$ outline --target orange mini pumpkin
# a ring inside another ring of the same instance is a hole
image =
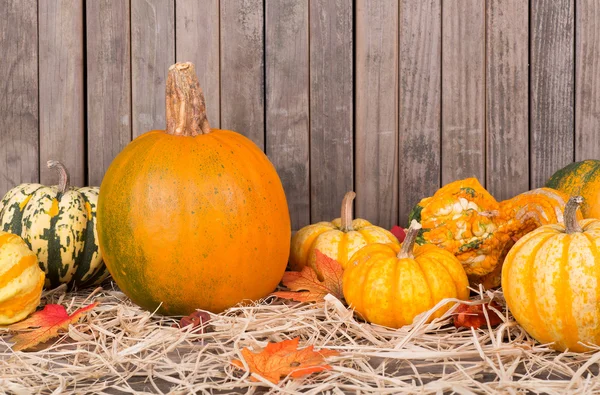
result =
[[[251,140],[233,131],[210,129],[206,115],[204,98],[192,63],[179,63],[170,67],[167,83],[167,130],[151,130],[132,141],[112,162],[101,185],[98,206],[98,229],[100,245],[106,265],[117,284],[135,303],[149,310],[159,309],[160,314],[187,315],[198,309],[220,312],[244,300],[256,300],[271,293],[282,278],[288,260],[291,232],[290,219],[284,190],[274,167],[263,152]]]
[[[411,324],[417,315],[432,308],[443,299],[448,298],[468,299],[469,293],[467,276],[459,260],[451,253],[446,250],[430,244],[414,247],[415,240],[421,226],[413,220],[401,248],[396,244],[371,244],[358,251],[347,265],[343,277],[343,292],[345,300],[361,316],[369,322],[394,328],[398,328],[404,325]],[[449,303],[440,308],[430,317],[429,321],[441,316],[453,305]]]
[[[290,269],[294,271],[299,271],[307,265],[315,269],[316,253],[317,249],[327,256],[338,261],[344,267],[355,252],[369,243],[398,243],[396,237],[386,229],[373,225],[368,221],[358,218],[353,220],[352,211],[352,204],[356,194],[352,190],[344,196],[341,211],[341,217],[329,222],[319,222],[300,229],[291,240]]]

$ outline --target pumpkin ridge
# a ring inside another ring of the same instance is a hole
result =
[[[529,303],[529,310],[534,317],[532,321],[541,323],[537,329],[541,331],[540,338],[549,339],[549,334],[548,327],[541,318],[538,309],[536,296],[535,285],[533,282],[528,282],[525,288],[525,298]],[[537,271],[534,266],[537,254],[545,244],[549,242],[553,235],[552,234],[547,236],[544,240],[538,243],[531,252],[527,259],[524,270],[524,278],[534,278],[533,273]],[[532,237],[528,242],[533,239]],[[517,249],[516,253],[518,253]]]
[[[105,279],[108,273],[105,265],[101,264],[103,259],[98,259],[92,270],[92,261],[100,256],[99,249],[94,227],[95,220],[93,212],[96,210],[96,204],[90,200],[86,193],[79,191],[84,204],[90,206],[90,215],[86,214],[86,221],[83,233],[83,249],[79,254],[75,264],[77,268],[74,275],[75,281],[73,285],[74,288],[80,287],[83,288],[89,285],[93,285]]]
[[[558,311],[558,315],[562,321],[562,328],[560,328],[564,334],[564,342],[563,346],[570,348],[576,344],[579,338],[576,324],[572,313],[573,299],[572,291],[570,287],[570,275],[567,269],[567,265],[564,264],[560,266],[558,275],[553,282],[553,286],[558,290],[556,297],[556,307]],[[562,246],[562,254],[561,261],[567,262],[569,254],[569,247],[571,243],[571,238],[576,236],[563,235]]]
[[[585,232],[585,226],[582,235],[589,241],[591,251],[594,258],[594,262],[596,262],[596,265],[594,265],[596,272],[596,278],[600,280],[600,251],[594,240],[591,235]],[[596,308],[600,307],[600,284],[597,284],[596,289]],[[600,334],[595,340],[597,345],[600,341]]]

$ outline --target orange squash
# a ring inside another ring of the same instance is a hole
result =
[[[554,224],[541,226],[517,241],[506,257],[502,271],[502,284],[507,305],[518,323],[533,337],[543,343],[553,343],[552,347],[560,351],[569,350],[579,352],[590,351],[586,344],[600,345],[600,299],[598,295],[600,283],[600,220],[594,219],[577,220],[576,209],[584,201],[581,196],[571,197],[564,210],[564,224]]]
[[[394,328],[398,328],[404,325],[411,324],[417,315],[434,307],[437,303],[446,298],[457,298],[465,300],[469,297],[468,281],[466,273],[458,259],[448,251],[430,244],[414,247],[415,240],[421,226],[413,220],[401,248],[398,244],[369,244],[358,251],[347,265],[343,277],[343,290],[344,298],[357,314],[369,322]],[[449,303],[440,308],[430,317],[429,321],[441,316],[453,305]]]
[[[198,308],[218,313],[245,300],[256,300],[271,293],[282,278],[289,255],[291,232],[289,212],[283,188],[275,169],[263,152],[249,139],[233,131],[210,129],[206,114],[204,98],[192,63],[179,63],[170,67],[167,82],[167,130],[156,130],[145,133],[134,140],[113,160],[101,184],[98,206],[98,229],[100,246],[108,269],[119,287],[137,304],[149,310],[157,309],[162,314],[188,315]]]

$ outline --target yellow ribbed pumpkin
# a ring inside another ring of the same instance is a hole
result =
[[[583,201],[582,196],[571,197],[566,206],[564,214],[564,224],[544,225],[521,238],[512,248],[505,259],[502,274],[502,284],[507,305],[518,323],[533,337],[541,343],[553,343],[553,348],[560,351],[568,350],[579,352],[590,350],[581,343],[600,345],[600,220],[593,219],[577,220],[576,210]]]
[[[316,257],[315,251],[318,250],[327,256],[338,261],[344,267],[355,252],[370,243],[398,243],[396,237],[389,231],[380,227],[372,225],[368,220],[352,218],[352,204],[356,194],[351,191],[345,194],[342,204],[341,217],[329,222],[320,222],[306,226],[298,231],[293,237],[291,243],[290,262],[289,266],[292,271],[300,271],[307,265],[316,269],[315,265]]]
[[[39,304],[46,274],[40,269],[37,257],[27,246],[23,239],[17,235],[0,231],[0,325],[7,325],[22,320],[35,310]]]
[[[413,220],[401,248],[396,244],[371,244],[359,250],[347,265],[343,277],[343,292],[345,300],[360,316],[369,322],[394,328],[413,323],[415,316],[432,308],[443,299],[448,298],[468,299],[469,295],[467,275],[460,262],[452,253],[430,244],[414,247],[414,243],[421,226]],[[440,308],[430,317],[429,321],[441,316],[453,305],[449,303]]]

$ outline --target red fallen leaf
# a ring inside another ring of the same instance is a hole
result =
[[[391,229],[390,231],[398,240],[401,244],[403,242],[406,236],[406,234],[405,230],[401,227],[397,225],[394,225]]]
[[[59,331],[68,329],[69,325],[75,323],[87,312],[99,304],[93,303],[89,305],[79,309],[70,315],[67,312],[64,306],[55,304],[48,304],[40,311],[33,313],[30,317],[23,321],[7,326],[10,332],[20,332],[12,336],[11,341],[15,343],[12,347],[13,351],[26,350],[55,337],[59,336]],[[37,328],[30,331],[21,332],[28,328]]]
[[[185,328],[190,325],[192,325],[192,332],[199,333],[204,333],[212,331],[212,327],[209,323],[211,318],[208,312],[202,311],[195,311],[189,315],[182,318],[179,323],[171,325],[172,327],[181,328]]]
[[[248,366],[250,372],[257,374],[275,384],[279,382],[282,376],[285,377],[290,376],[294,378],[298,378],[313,373],[332,369],[332,367],[325,362],[325,357],[336,356],[340,354],[336,351],[323,348],[314,352],[313,345],[298,351],[299,338],[297,338],[276,343],[269,343],[262,351],[255,353],[246,348],[241,350],[243,358]],[[244,369],[243,361],[237,359],[232,361],[232,364],[239,368]],[[252,381],[260,381],[251,376]]]
[[[316,250],[316,262],[315,266],[316,270],[322,274],[324,280],[320,281],[316,272],[311,267],[305,266],[301,272],[297,272],[289,271],[284,273],[282,280],[283,284],[292,291],[278,291],[271,294],[281,298],[304,302],[321,301],[327,294],[331,294],[339,299],[343,299],[342,283],[343,269],[340,263],[333,259]]]
[[[487,322],[484,313],[484,308],[487,312],[487,313],[491,327],[498,325],[503,322],[502,317],[494,310],[502,311],[502,307],[496,302],[493,301],[489,304],[469,305],[463,304],[459,305],[455,313],[454,322],[455,328],[466,327],[472,327],[477,329],[483,326],[487,326]],[[491,309],[492,306],[495,310]]]

